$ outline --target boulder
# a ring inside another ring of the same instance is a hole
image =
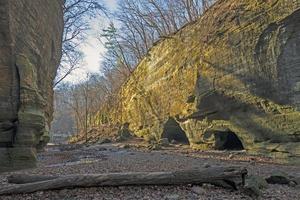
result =
[[[159,144],[163,146],[169,146],[170,143],[169,142],[168,138],[162,138],[161,140],[160,138]]]
[[[266,178],[266,181],[270,184],[289,184],[291,180],[286,176],[282,175],[271,175],[270,177]]]
[[[112,141],[112,140],[108,138],[104,138],[104,139],[97,140],[99,141],[96,143],[101,144],[105,144],[113,142]]]
[[[63,1],[59,0],[36,0],[32,1],[22,0],[1,0],[0,7],[0,111],[0,172],[16,169],[26,168],[35,166],[36,156],[37,149],[42,148],[49,140],[49,128],[53,110],[52,104],[53,94],[52,85],[61,56],[63,21],[62,5]]]
[[[117,135],[116,141],[119,142],[125,141],[130,138],[132,137],[132,135],[129,129],[129,125],[128,123],[124,123],[119,129]]]
[[[262,195],[262,190],[268,188],[268,184],[265,179],[259,176],[252,175],[248,177],[247,176],[245,183],[244,189],[247,194],[253,197],[257,197]]]
[[[136,135],[141,136],[152,134],[159,139],[175,128],[176,132],[171,137],[181,134],[186,136],[190,145],[197,149],[244,149],[253,154],[266,154],[283,161],[300,162],[300,31],[300,2],[287,0],[250,1],[246,0],[219,0],[200,18],[195,22],[187,25],[176,33],[156,43],[146,56],[139,64],[131,77],[123,86],[119,94],[122,101],[122,107],[110,108],[111,115],[110,120],[115,123],[130,122],[130,128]],[[170,127],[170,119],[174,122]]]

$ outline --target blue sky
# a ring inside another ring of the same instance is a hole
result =
[[[109,21],[103,17],[98,17],[98,18],[91,20],[91,31],[89,31],[86,44],[81,45],[81,49],[84,54],[84,62],[80,69],[75,70],[70,76],[65,79],[65,81],[76,83],[81,81],[85,79],[87,73],[92,73],[99,72],[101,60],[101,55],[105,54],[105,49],[97,39],[97,35],[99,35],[99,31],[103,28],[104,28],[108,25]],[[99,0],[99,1],[104,3],[109,10],[114,11],[117,7],[117,0]]]

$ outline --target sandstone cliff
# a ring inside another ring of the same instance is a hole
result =
[[[55,76],[61,55],[61,45],[63,25],[62,0],[1,0],[0,5],[0,112],[0,171],[7,170],[30,167],[35,166],[36,154],[36,149],[44,145],[48,139],[49,124],[52,116],[52,82]]]
[[[115,122],[124,123],[128,122],[132,131],[139,136],[145,136],[153,135],[157,138],[166,137],[170,139],[184,140],[184,133],[193,148],[209,149],[243,148],[253,153],[263,153],[282,158],[292,158],[299,161],[300,151],[300,23],[300,0],[258,0],[254,1],[244,0],[220,0],[195,23],[188,25],[178,32],[157,43],[141,62],[131,77],[121,90],[120,97],[121,101],[119,106],[111,111],[111,117]]]

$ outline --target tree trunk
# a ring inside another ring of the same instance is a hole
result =
[[[16,175],[8,177],[9,183],[16,183],[19,185],[12,185],[0,188],[0,195],[9,194],[26,193],[30,193],[38,191],[60,189],[80,187],[116,186],[126,186],[155,185],[175,185],[208,183],[223,187],[237,189],[244,184],[245,175],[247,174],[247,170],[243,168],[233,167],[213,167],[209,168],[185,171],[163,172],[153,172],[121,173],[97,174],[87,174],[77,175],[59,176],[27,175]]]

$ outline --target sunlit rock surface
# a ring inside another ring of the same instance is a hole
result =
[[[48,134],[50,121],[52,117],[52,84],[61,55],[61,45],[63,25],[62,6],[63,0],[1,0],[0,5],[0,172],[15,169],[31,167],[35,166],[36,154],[36,150],[48,142],[49,138]]]
[[[185,133],[192,147],[200,149],[228,149],[224,147],[235,147],[228,139],[233,138],[235,144],[242,144],[238,148],[243,148],[253,153],[261,153],[288,160],[299,161],[300,151],[300,28],[300,0],[259,0],[255,1],[243,0],[221,0],[205,13],[203,17],[194,23],[188,25],[178,32],[157,43],[139,65],[131,77],[123,87],[120,96],[121,103],[110,111],[111,118],[116,122],[130,124],[130,129],[138,136],[153,135],[157,138],[161,138],[170,117],[176,120],[179,126]]]

